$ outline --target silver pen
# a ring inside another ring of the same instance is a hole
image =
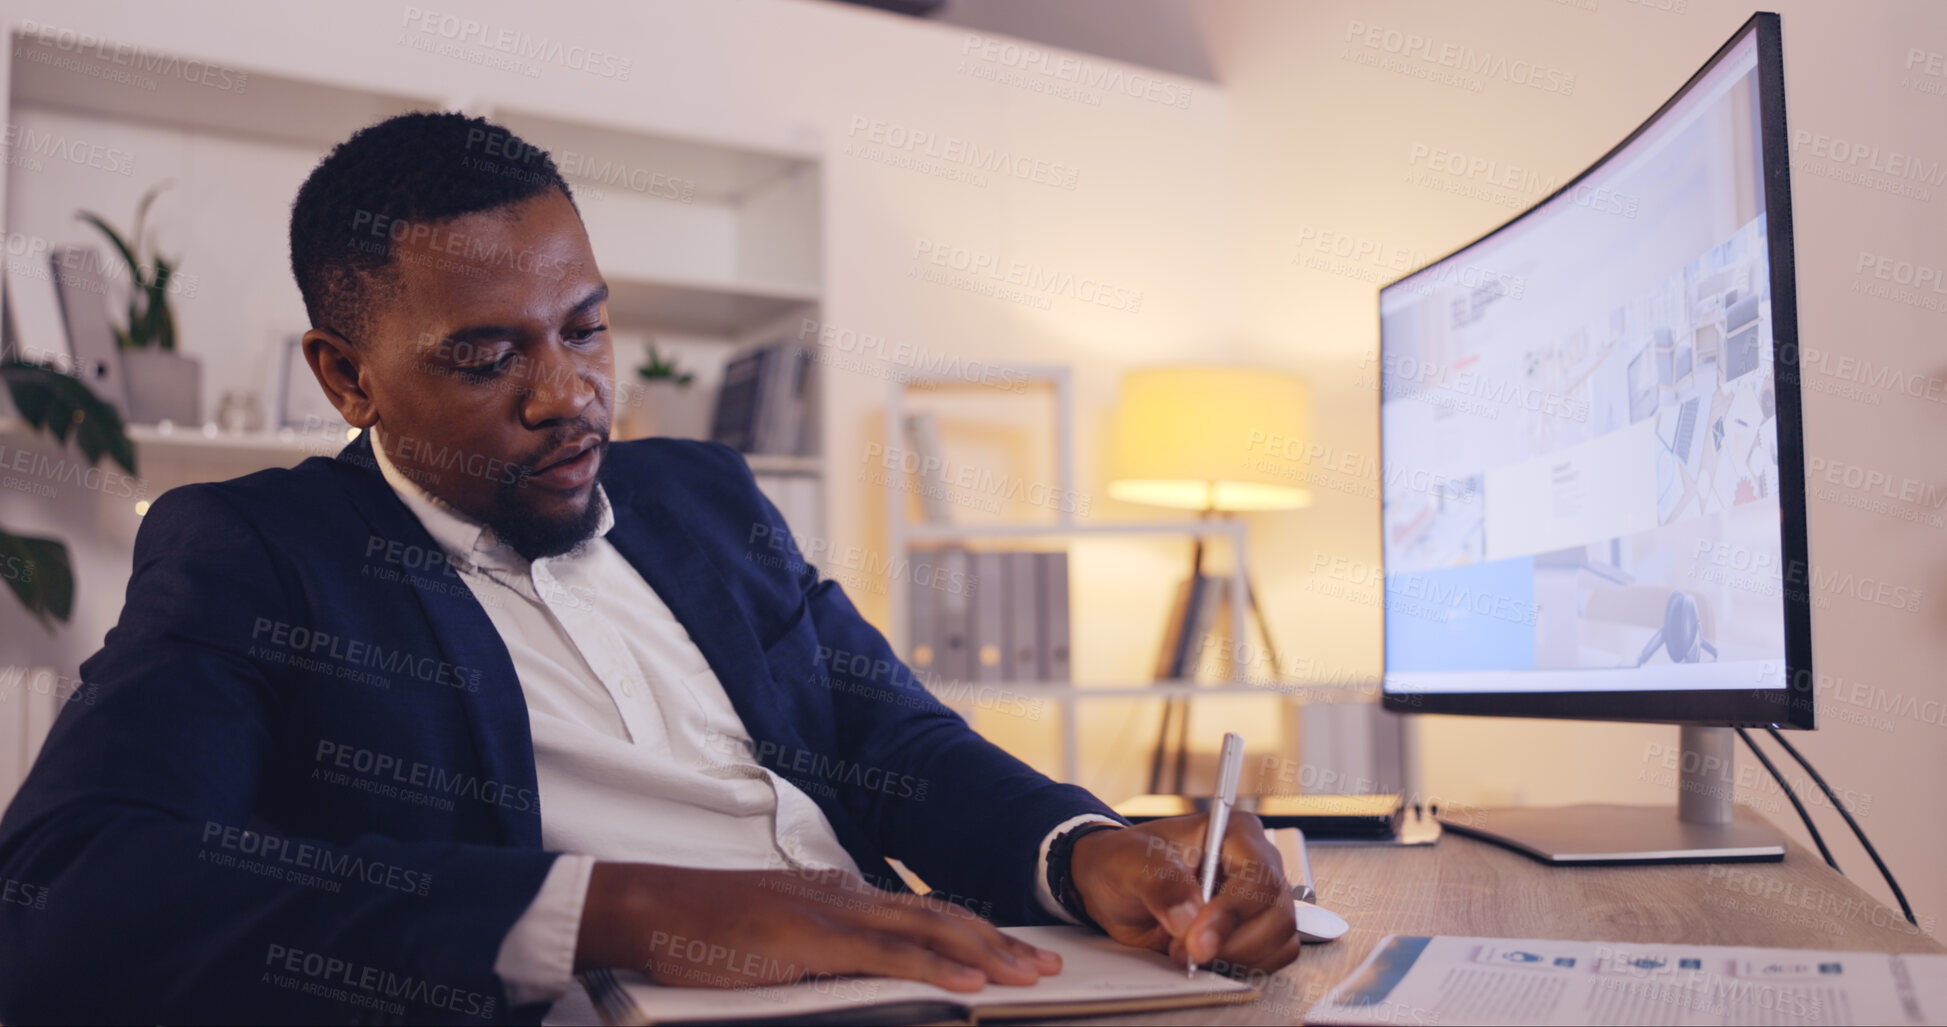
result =
[[[1309,860],[1308,846],[1302,829],[1293,828],[1298,858],[1298,870],[1302,878],[1293,888],[1294,897],[1303,902],[1316,904],[1317,896],[1314,879]]]
[[[1201,892],[1203,901],[1206,906],[1213,896],[1222,843],[1227,830],[1228,817],[1236,801],[1245,743],[1239,734],[1232,732],[1225,734],[1220,755],[1217,790],[1212,800],[1207,823],[1201,870]],[[1186,977],[1194,977],[1195,964],[1186,938]]]

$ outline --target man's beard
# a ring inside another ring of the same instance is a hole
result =
[[[601,519],[602,506],[591,487],[587,501],[579,512],[559,517],[550,517],[536,512],[520,501],[527,484],[527,468],[522,467],[511,481],[503,481],[495,489],[491,511],[485,522],[496,537],[529,561],[561,555],[571,551],[594,535]],[[597,474],[597,484],[607,475],[606,442],[598,445],[602,462]]]

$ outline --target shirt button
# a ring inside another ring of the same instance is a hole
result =
[[[631,680],[624,679],[621,684],[621,691],[625,696],[632,697],[634,693],[634,686]]]

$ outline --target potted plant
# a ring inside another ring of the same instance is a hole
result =
[[[119,414],[77,379],[46,365],[16,361],[0,362],[0,372],[19,416],[33,429],[50,434],[60,443],[72,439],[92,467],[108,457],[132,477],[136,469],[136,453]],[[27,610],[51,632],[55,621],[67,622],[72,614],[75,581],[67,545],[60,539],[13,534],[0,527],[0,575]]]
[[[132,233],[125,237],[99,215],[83,210],[76,215],[103,233],[123,260],[130,277],[130,291],[124,323],[115,327],[128,393],[128,420],[134,423],[173,422],[188,425],[201,424],[201,363],[176,352],[176,328],[168,292],[177,266],[158,252],[152,239],[144,235],[144,221],[150,207],[167,182],[150,189],[138,203]]]
[[[703,437],[707,429],[708,401],[693,387],[694,373],[680,368],[675,360],[664,358],[653,343],[647,347],[647,362],[637,369],[637,380],[617,398],[622,408],[617,414],[615,436],[618,440],[655,436],[687,438]]]

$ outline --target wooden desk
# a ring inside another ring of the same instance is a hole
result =
[[[1307,1008],[1345,977],[1386,933],[1400,933],[1629,942],[1677,941],[1704,944],[1937,953],[1947,950],[1822,863],[1817,855],[1790,843],[1781,863],[1626,867],[1552,867],[1492,844],[1449,832],[1435,846],[1414,848],[1313,846],[1311,856],[1323,905],[1346,917],[1352,930],[1336,943],[1307,947],[1299,960],[1266,983],[1264,999],[1254,1004],[1118,1017],[1112,1022],[1152,1024],[1300,1024]],[[1856,872],[1871,872],[1870,863],[1855,857]],[[1066,1023],[1109,1022],[1095,1017]]]

